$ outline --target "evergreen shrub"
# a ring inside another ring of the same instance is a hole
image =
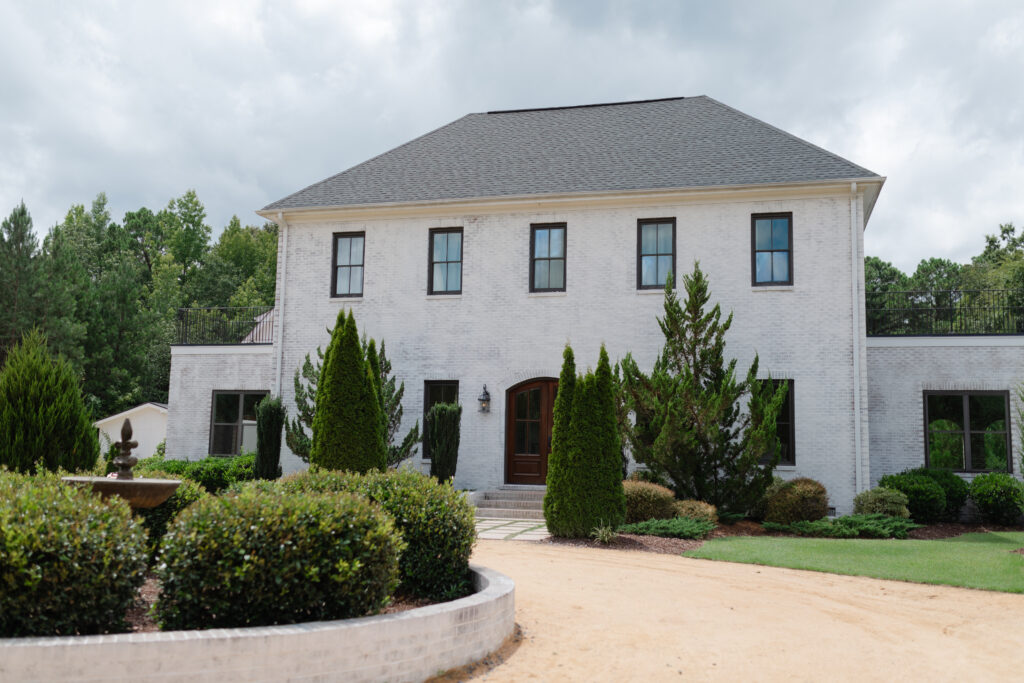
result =
[[[181,512],[195,502],[209,495],[203,487],[191,480],[167,473],[154,472],[158,478],[170,478],[179,479],[181,483],[170,497],[159,505],[152,508],[142,508],[135,511],[149,535],[147,544],[149,563],[152,565],[157,555],[161,541],[166,533],[169,525],[177,516]]]
[[[703,539],[715,528],[715,524],[703,519],[696,519],[685,517],[679,517],[671,519],[652,520],[619,526],[619,532],[623,533],[687,539]]]
[[[141,525],[134,520],[127,502],[117,496],[104,501],[90,491],[64,484],[54,475],[33,477],[0,471],[0,637],[76,635],[122,632],[129,629],[124,616],[134,601],[146,567],[146,534]]]
[[[776,475],[773,477],[771,482],[755,504],[751,508],[748,512],[750,518],[761,521],[765,519],[768,500],[775,496],[781,488],[787,484],[786,480]]]
[[[686,517],[694,519],[702,519],[717,525],[719,520],[716,507],[712,504],[701,501],[691,500],[684,500],[674,502],[674,511],[676,517]]]
[[[164,538],[156,571],[163,590],[152,611],[163,630],[274,625],[355,617],[378,612],[387,604],[398,581],[398,559],[404,545],[390,515],[360,496],[251,491],[229,496],[203,498],[179,515]]]
[[[780,487],[766,502],[765,521],[783,524],[791,524],[798,521],[813,521],[826,517],[828,510],[828,500],[826,488],[819,482],[810,478],[802,477],[791,480]]]
[[[97,432],[83,400],[78,378],[69,362],[61,356],[51,357],[44,337],[39,331],[32,331],[24,336],[21,342],[10,350],[0,373],[0,465],[21,473],[34,473],[40,469],[77,471],[88,470],[95,466],[100,453]]]
[[[878,513],[872,514],[857,514],[830,520],[826,518],[812,521],[799,521],[788,524],[779,524],[766,521],[763,525],[767,530],[793,534],[803,536],[833,538],[887,538],[906,539],[909,531],[921,526],[907,519]]]
[[[854,515],[873,514],[879,514],[906,519],[910,517],[908,506],[908,497],[901,491],[880,486],[870,490],[863,491],[854,497]]]
[[[1024,508],[1024,485],[1010,474],[1004,473],[990,473],[977,476],[972,482],[969,490],[970,496],[985,521],[996,524],[1013,525],[1018,523]]]
[[[653,483],[670,489],[668,480],[663,476],[649,469],[636,469],[625,479],[628,481],[636,481]]]
[[[238,456],[212,456],[196,461],[166,459],[155,456],[141,460],[133,470],[136,476],[159,478],[187,478],[199,483],[208,493],[217,494],[238,482],[252,481],[255,477],[255,454],[246,454]]]
[[[462,406],[456,403],[438,403],[430,407],[424,421],[424,442],[427,443],[431,459],[430,474],[441,481],[453,480],[456,472],[460,435],[460,423],[462,412]]]
[[[884,476],[879,480],[879,486],[892,489],[899,490],[907,496],[910,516],[916,523],[927,524],[937,522],[945,516],[946,499],[944,490],[933,478],[919,474],[904,473]]]
[[[286,412],[280,397],[271,398],[268,394],[256,407],[257,427],[257,449],[254,464],[254,477],[261,479],[276,479],[281,476],[280,457],[282,432],[286,419]]]
[[[453,599],[468,594],[471,590],[469,559],[476,538],[474,509],[464,495],[453,488],[450,482],[442,482],[411,470],[374,471],[363,475],[319,470],[287,475],[277,485],[287,491],[330,493],[342,492],[359,494],[378,504],[392,516],[407,546],[400,559],[400,591],[413,597],[436,599]]]
[[[922,475],[930,478],[940,485],[945,494],[945,506],[942,518],[948,521],[957,521],[969,495],[969,489],[965,480],[950,470],[945,469],[921,467],[916,469],[908,470],[906,474]]]
[[[651,483],[627,480],[623,482],[623,486],[626,502],[626,522],[631,523],[644,521],[652,519],[668,519],[676,516],[674,505],[675,501],[674,492],[666,487]]]

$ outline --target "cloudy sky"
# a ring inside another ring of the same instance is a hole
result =
[[[98,192],[107,192],[115,218],[144,205],[156,209],[193,187],[207,207],[208,221],[218,233],[234,213],[256,225],[255,209],[470,112],[706,94],[839,154],[888,178],[866,234],[867,250],[911,272],[920,259],[935,255],[966,262],[1003,221],[1024,225],[1024,2],[940,1],[660,2],[427,0],[348,2],[334,0],[129,2],[0,0],[0,213],[5,215],[23,198],[42,234],[75,203],[89,203]]]

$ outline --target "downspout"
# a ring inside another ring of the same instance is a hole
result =
[[[282,392],[283,364],[283,353],[286,285],[287,281],[288,226],[283,216],[283,212],[278,212],[277,223],[281,231],[281,247],[278,254],[278,268],[280,275],[280,288],[277,309],[275,313],[277,320],[277,335],[275,339],[276,351],[276,371],[275,395],[280,397]]]
[[[858,493],[864,490],[864,478],[862,428],[861,365],[861,339],[865,332],[861,321],[859,287],[860,289],[859,258],[859,240],[857,218],[857,182],[852,182],[850,188],[850,228],[851,250],[851,303],[852,307],[853,373],[854,442],[855,450],[855,492]]]

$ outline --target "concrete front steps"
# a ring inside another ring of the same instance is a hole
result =
[[[473,501],[476,506],[476,514],[477,518],[534,520],[543,520],[543,499],[545,492],[545,486],[516,486],[510,485],[501,487],[497,489],[474,493]]]

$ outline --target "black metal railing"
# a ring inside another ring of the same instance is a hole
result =
[[[866,293],[866,330],[868,336],[918,336],[1017,335],[1024,334],[1024,290],[945,290],[941,291],[898,291]]]
[[[182,308],[178,310],[175,326],[175,345],[227,345],[250,344],[273,344],[274,312],[273,307],[221,307],[219,308]]]

